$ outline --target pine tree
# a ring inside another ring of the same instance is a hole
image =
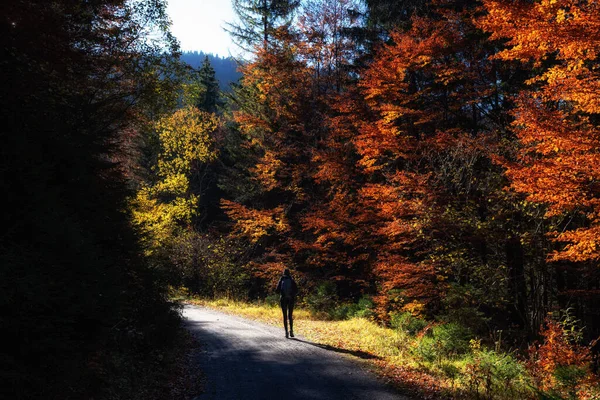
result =
[[[219,85],[215,75],[215,71],[210,62],[210,61],[207,55],[201,67],[198,71],[198,79],[202,88],[202,92],[198,100],[197,107],[201,110],[210,113],[216,113],[221,103]]]
[[[228,24],[228,31],[232,36],[233,40],[242,48],[247,51],[253,52],[257,46],[266,49],[273,40],[278,27],[289,25],[293,14],[300,4],[300,0],[233,0],[233,8],[239,19],[239,24]]]

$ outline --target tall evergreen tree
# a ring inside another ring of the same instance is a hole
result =
[[[220,102],[219,84],[216,78],[215,71],[210,62],[208,56],[206,56],[201,68],[199,69],[198,74],[199,83],[201,84],[203,91],[197,104],[198,108],[206,112],[212,113],[216,113]]]
[[[232,36],[233,40],[242,48],[252,52],[256,46],[267,48],[274,39],[275,32],[280,26],[289,25],[294,12],[300,5],[300,0],[233,0],[233,8],[240,22],[236,24],[228,24],[228,31]]]

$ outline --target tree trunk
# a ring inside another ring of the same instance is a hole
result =
[[[508,271],[509,271],[511,296],[513,297],[514,312],[514,321],[523,327],[528,333],[531,331],[528,323],[527,300],[527,294],[525,278],[524,257],[524,253],[522,245],[518,237],[511,237],[506,242],[505,247]]]

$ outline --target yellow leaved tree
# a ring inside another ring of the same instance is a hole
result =
[[[192,106],[188,106],[160,119],[155,126],[160,144],[160,150],[155,170],[157,179],[154,183],[142,185],[133,201],[133,214],[134,222],[141,231],[146,250],[150,255],[192,223],[192,219],[196,214],[200,194],[198,190],[194,190],[191,182],[199,179],[204,166],[216,158],[212,134],[219,128],[219,120],[214,114],[203,112]]]

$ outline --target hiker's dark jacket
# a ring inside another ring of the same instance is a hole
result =
[[[298,290],[297,285],[293,278],[290,276],[285,275],[281,277],[279,281],[276,289],[276,293],[280,294],[282,299],[286,296],[283,289],[284,285],[289,283],[291,286],[291,299],[294,299],[296,297]],[[288,280],[290,281],[285,281]]]

